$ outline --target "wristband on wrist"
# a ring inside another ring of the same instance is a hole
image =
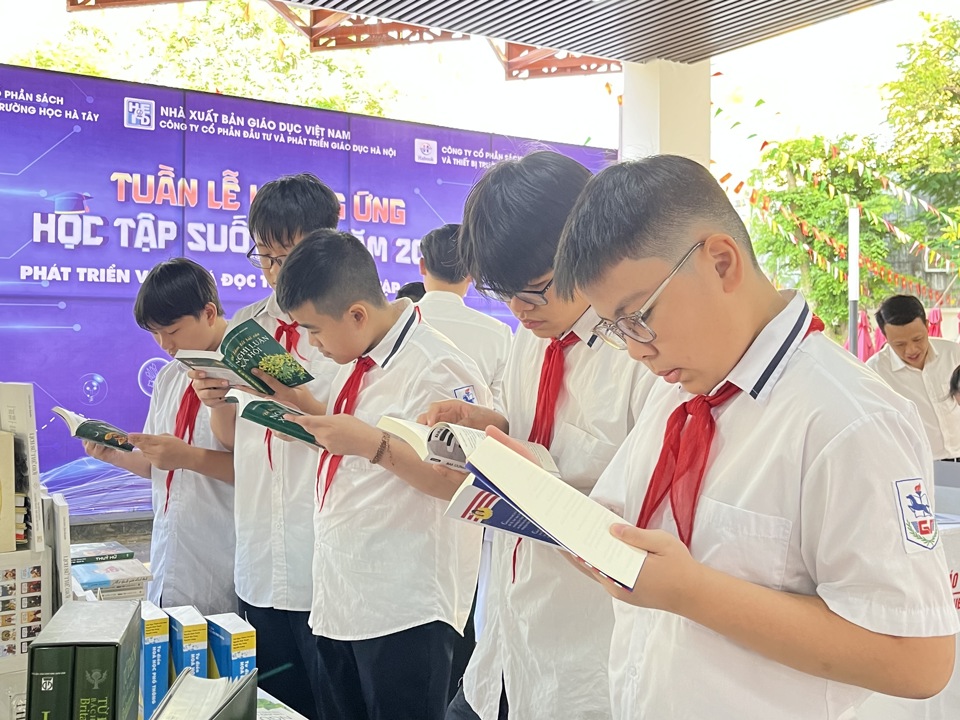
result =
[[[384,454],[389,452],[390,444],[390,436],[388,433],[384,432],[381,437],[379,447],[370,462],[375,465],[379,463],[383,458]],[[391,458],[392,461],[392,453],[389,453]]]

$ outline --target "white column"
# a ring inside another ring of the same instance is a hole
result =
[[[704,61],[694,64],[685,64],[659,60],[642,64],[623,63],[623,100],[620,110],[620,155],[622,159],[634,159],[655,154],[675,154],[691,158],[708,168],[710,161],[710,62]]]

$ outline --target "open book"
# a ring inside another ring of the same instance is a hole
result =
[[[485,438],[468,457],[467,468],[471,473],[453,496],[445,513],[447,517],[474,523],[552,545],[567,551],[624,588],[633,589],[647,553],[632,547],[611,536],[608,530],[612,524],[624,522],[622,518],[492,438]]]
[[[384,415],[377,424],[377,427],[399,438],[411,446],[423,461],[440,464],[459,471],[467,471],[467,458],[487,438],[484,431],[444,422],[438,423],[431,427],[414,422]],[[545,446],[530,442],[524,442],[525,447],[535,456],[543,469],[555,475],[559,475],[559,471]]]
[[[218,351],[179,350],[174,358],[192,369],[202,371],[210,378],[227,380],[231,386],[247,386],[265,394],[273,394],[269,387],[251,372],[254,368],[258,368],[291,388],[314,379],[301,364],[252,318],[232,328],[225,336]]]
[[[256,717],[257,695],[257,670],[234,681],[227,678],[211,679],[195,677],[191,668],[186,668],[180,674],[153,715],[153,720],[245,720]]]
[[[305,430],[302,426],[284,419],[283,414],[304,415],[301,411],[271,400],[265,400],[239,389],[230,389],[225,396],[225,402],[239,403],[246,401],[239,416],[254,423],[313,445],[318,445],[314,436]]]
[[[72,436],[106,446],[128,452],[134,451],[134,446],[129,443],[127,438],[128,433],[108,423],[98,420],[89,420],[83,416],[57,406],[51,409],[67,424]]]

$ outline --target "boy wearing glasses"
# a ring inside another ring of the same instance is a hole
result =
[[[589,573],[618,600],[610,659],[614,718],[671,718],[833,720],[851,717],[872,691],[920,699],[938,693],[951,676],[958,624],[932,504],[932,458],[915,406],[819,332],[823,326],[797,291],[778,292],[760,270],[746,228],[711,173],[690,159],[660,156],[607,168],[586,186],[567,225],[558,251],[556,284],[562,296],[584,295],[605,320],[601,328],[664,381],[651,391],[637,425],[591,493],[599,501],[619,508],[628,523],[610,528],[616,537],[649,553],[632,593]]]
[[[504,300],[520,322],[504,373],[502,401],[504,413],[456,402],[434,404],[424,418],[429,423],[447,420],[482,428],[492,423],[517,438],[533,440],[549,447],[565,482],[588,493],[632,427],[651,380],[650,375],[598,338],[593,329],[600,320],[584,298],[560,299],[553,287],[553,261],[563,224],[591,173],[584,166],[555,152],[536,152],[518,161],[509,161],[493,166],[472,190],[466,204],[460,238],[461,258],[481,292]],[[607,662],[613,619],[612,604],[554,550],[496,533],[486,600],[486,626],[465,674],[462,688],[449,707],[446,719],[477,718],[492,720],[508,716],[524,720],[598,720],[610,717]]]
[[[238,406],[222,401],[227,388],[222,381],[203,379],[202,373],[191,372],[199,398],[211,408],[211,423],[219,440],[234,451],[236,543],[235,580],[241,615],[257,629],[257,659],[263,688],[308,718],[319,718],[312,686],[319,678],[316,648],[308,621],[312,598],[313,490],[318,458],[316,449],[304,443],[281,441],[259,425],[237,417]],[[262,185],[250,207],[249,227],[255,245],[248,254],[251,263],[260,268],[270,287],[274,289],[284,258],[305,236],[316,229],[335,228],[339,219],[340,204],[334,192],[313,175],[307,173],[280,178]],[[338,366],[311,346],[307,335],[278,305],[273,291],[267,298],[240,310],[231,321],[235,324],[252,318],[273,335],[316,379],[295,389],[285,387],[263,373],[259,375],[276,391],[275,400],[323,413],[323,405],[315,398],[325,397]]]

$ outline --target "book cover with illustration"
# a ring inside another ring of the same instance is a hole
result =
[[[170,619],[170,630],[171,680],[175,680],[185,668],[189,668],[198,678],[206,678],[208,674],[208,630],[207,621],[194,606],[178,606],[164,608]]]
[[[142,587],[146,582],[152,579],[152,574],[138,559],[127,559],[94,563],[84,563],[71,566],[72,575],[81,585],[84,590],[95,590],[105,588],[124,588],[130,586]]]
[[[207,616],[209,649],[208,658],[208,670],[210,678],[223,677],[237,679],[252,672],[256,667],[256,631],[254,627],[234,613],[224,613]]]
[[[243,406],[239,416],[254,423],[313,445],[318,445],[315,437],[298,424],[284,419],[285,414],[301,416],[303,412],[271,400],[263,400],[251,394],[239,389],[230,389],[225,396],[225,401]]]
[[[134,558],[134,553],[125,546],[116,541],[106,541],[102,542],[80,543],[70,545],[70,557],[72,565],[130,559]]]
[[[268,395],[274,394],[267,384],[251,373],[253,369],[258,368],[291,388],[313,380],[312,375],[265,330],[253,319],[249,319],[230,330],[225,336],[218,351],[179,350],[175,357],[179,361],[192,369],[203,371],[210,378],[226,379],[232,386],[246,386]]]
[[[133,452],[134,446],[128,442],[128,433],[104,421],[90,419],[61,407],[55,406],[51,410],[60,417],[66,424],[72,436],[102,445],[127,452]]]

